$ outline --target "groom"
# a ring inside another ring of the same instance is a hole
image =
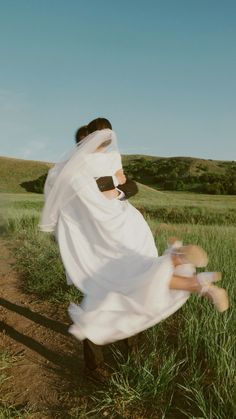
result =
[[[126,178],[122,170],[118,170],[113,176],[108,176],[97,178],[96,182],[101,192],[110,191],[116,188],[121,193],[117,198],[123,200],[128,199],[138,193],[138,188],[136,182]],[[78,145],[86,136],[95,131],[107,128],[113,129],[111,123],[105,118],[98,118],[91,121],[87,126],[83,126],[78,129],[75,135],[75,140]]]

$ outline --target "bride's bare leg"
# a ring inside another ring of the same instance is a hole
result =
[[[169,288],[175,290],[181,290],[188,291],[191,293],[197,293],[201,295],[206,297],[212,301],[219,312],[222,312],[228,309],[229,305],[228,296],[226,290],[222,288],[219,288],[214,285],[207,283],[208,284],[201,283],[197,275],[190,277],[185,277],[173,275],[169,284]]]
[[[200,285],[198,280],[196,276],[188,277],[173,275],[172,277],[169,285],[170,289],[181,290],[190,291],[188,292],[196,293],[200,293],[202,288],[202,286]]]

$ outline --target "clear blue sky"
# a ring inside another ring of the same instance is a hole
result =
[[[104,116],[110,119],[118,136],[121,153],[139,153],[163,156],[191,156],[216,159],[236,160],[236,0],[23,0],[0,0],[0,155],[39,160],[57,161],[64,152],[72,147],[75,129],[96,117]]]

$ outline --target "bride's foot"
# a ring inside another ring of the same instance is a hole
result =
[[[180,247],[177,251],[176,249],[175,254],[180,260],[180,264],[189,263],[197,267],[203,267],[207,266],[208,262],[208,258],[207,254],[200,246],[196,245],[187,245]]]
[[[187,245],[183,246],[182,242],[177,238],[174,237],[169,239],[169,243],[170,247],[169,246],[168,252],[171,254],[174,265],[176,266],[184,264],[191,264],[196,267],[203,267],[207,266],[208,262],[208,257],[206,252],[200,246],[196,245]]]
[[[227,291],[224,289],[211,284],[211,283],[204,284],[201,289],[200,294],[207,297],[212,301],[216,308],[219,312],[223,312],[227,310],[229,307],[229,303]]]

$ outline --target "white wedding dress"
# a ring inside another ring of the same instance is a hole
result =
[[[60,205],[55,232],[68,281],[72,283],[83,292],[84,297],[80,305],[70,304],[69,312],[74,324],[70,327],[70,332],[80,340],[87,338],[96,344],[102,345],[132,336],[156,324],[175,312],[185,303],[189,296],[189,292],[169,290],[169,283],[174,270],[169,253],[159,257],[151,231],[147,223],[139,211],[127,201],[121,201],[117,199],[108,199],[99,191],[94,177],[112,175],[121,168],[121,158],[117,150],[109,153],[87,153],[83,158],[83,173],[90,177],[90,181],[81,185],[81,175],[75,176],[70,184],[71,191],[70,199]]]

